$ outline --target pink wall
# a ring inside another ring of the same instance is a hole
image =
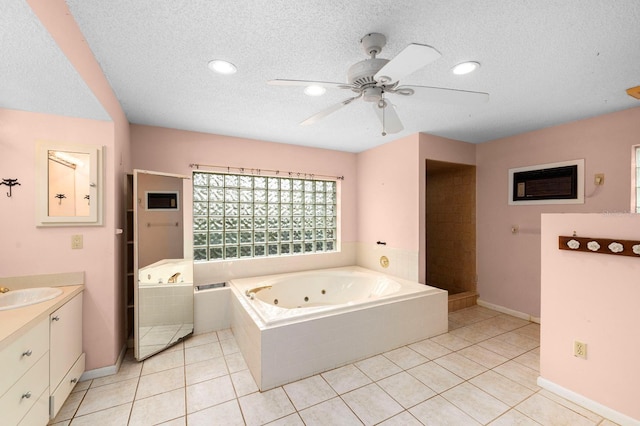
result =
[[[640,379],[640,366],[637,355],[640,351],[640,342],[637,338],[637,325],[640,321],[638,314],[640,258],[558,250],[558,235],[571,235],[575,231],[578,236],[617,239],[640,240],[640,214],[542,214],[541,256],[542,323],[541,336],[540,373],[542,378],[569,391],[594,401],[640,422],[640,409],[638,387]],[[573,340],[587,342],[587,360],[573,357]],[[629,418],[625,421],[608,416],[622,424],[630,424]]]
[[[341,237],[343,242],[355,242],[357,237],[356,224],[356,155],[350,153],[254,140],[141,125],[131,125],[132,163],[134,168],[153,171],[186,175],[190,176],[193,169],[188,166],[193,163],[238,167],[280,170],[284,173],[289,171],[337,176],[344,176],[344,180],[339,182],[341,194],[341,210],[342,232]],[[185,194],[185,205],[191,205],[191,194]]]
[[[477,239],[478,289],[481,300],[537,317],[540,315],[540,214],[545,213],[568,212],[628,212],[630,205],[631,183],[631,159],[632,145],[640,143],[640,108],[635,108],[477,145]],[[585,205],[541,205],[511,206],[507,205],[508,169],[517,167],[570,160],[585,158]],[[605,185],[596,189],[593,183],[594,173],[605,173]],[[520,232],[515,235],[511,233],[512,224],[519,226]]]
[[[0,192],[0,218],[2,241],[0,245],[0,276],[16,276],[85,271],[85,285],[83,323],[84,350],[87,354],[87,370],[113,364],[118,350],[114,325],[115,302],[113,296],[116,281],[113,273],[114,255],[114,215],[112,209],[105,209],[104,226],[94,227],[74,227],[36,228],[36,140],[51,141],[73,144],[89,144],[109,146],[113,144],[113,123],[10,110],[0,109],[0,150],[0,170],[2,178],[18,178],[22,185],[13,187],[13,195],[10,199]],[[84,249],[80,250],[71,250],[71,236],[75,234],[82,234]],[[105,205],[113,206],[113,189],[107,180],[105,190]],[[111,158],[107,147],[106,157]]]
[[[377,241],[385,241],[389,247],[417,251],[419,243],[419,210],[417,194],[419,190],[419,165],[417,161],[418,147],[418,135],[415,134],[357,154],[358,171],[357,175],[358,189],[357,197],[358,209],[357,233],[359,242],[366,244],[373,244]]]
[[[471,165],[475,164],[475,145],[426,134],[418,133],[377,147],[358,154],[358,240],[363,244],[374,244],[379,240],[387,242],[388,247],[418,252],[418,280],[425,283],[426,275],[426,159]]]
[[[64,0],[26,0],[36,15],[81,77],[111,117],[113,122],[103,122],[5,110],[0,110],[2,125],[0,145],[5,152],[1,159],[3,174],[9,170],[4,164],[10,164],[12,169],[19,168],[20,174],[32,182],[29,191],[33,191],[35,175],[35,139],[105,145],[104,166],[104,226],[94,228],[61,228],[35,229],[35,193],[21,202],[29,203],[18,221],[21,226],[10,229],[7,237],[15,241],[10,256],[3,257],[12,268],[0,268],[1,275],[25,275],[82,270],[86,270],[87,290],[84,297],[84,349],[87,354],[87,370],[114,365],[125,340],[124,323],[123,276],[121,271],[123,247],[122,238],[116,236],[115,230],[123,227],[124,175],[129,169],[129,124],[109,84],[71,14]],[[84,234],[84,250],[70,252],[70,234]],[[37,266],[32,263],[33,253],[39,254]]]

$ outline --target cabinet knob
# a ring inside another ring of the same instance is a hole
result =
[[[73,384],[74,384],[78,382],[78,379],[76,378],[74,378],[69,381]]]
[[[23,355],[21,356],[27,356],[27,357],[32,355],[32,351],[33,350],[29,349],[21,354]]]
[[[54,318],[53,316],[51,320],[54,321],[58,321],[60,320],[59,316],[55,316]]]
[[[29,399],[31,397],[31,393],[32,392],[28,391],[22,395],[23,400],[24,398]]]

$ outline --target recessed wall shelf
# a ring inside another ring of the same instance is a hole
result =
[[[587,252],[605,254],[627,256],[640,258],[640,240],[625,240],[617,239],[597,238],[570,236],[559,236],[559,249],[563,250]]]

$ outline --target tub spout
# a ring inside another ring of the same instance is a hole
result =
[[[266,286],[257,287],[255,288],[246,290],[245,293],[245,294],[247,297],[251,297],[252,299],[254,298],[250,296],[253,294],[254,295],[259,291],[272,288],[272,286],[268,285]]]
[[[167,282],[170,283],[177,283],[178,277],[180,276],[180,272],[177,272],[170,277]]]
[[[0,287],[0,293],[6,293],[10,291],[10,289],[5,287]]]

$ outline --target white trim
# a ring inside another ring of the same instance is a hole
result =
[[[584,204],[585,190],[584,168],[585,162],[583,158],[574,160],[530,166],[508,169],[508,205],[536,205],[559,204]],[[513,182],[515,173],[520,172],[568,166],[573,165],[577,165],[577,198],[573,199],[555,199],[533,200],[526,200],[514,201],[512,197],[513,191]]]
[[[477,305],[503,313],[519,318],[536,323],[540,324],[540,317],[534,317],[528,314],[518,311],[513,310],[502,306],[487,302],[481,299],[477,299]]]
[[[115,364],[113,365],[91,370],[86,371],[81,375],[80,381],[90,380],[102,377],[116,374],[119,370],[127,350],[127,346],[126,342],[123,346]]]
[[[605,418],[621,425],[632,426],[640,426],[640,420],[634,419],[624,414],[610,408],[573,391],[556,384],[540,376],[537,379],[537,385],[553,393],[579,405]]]

